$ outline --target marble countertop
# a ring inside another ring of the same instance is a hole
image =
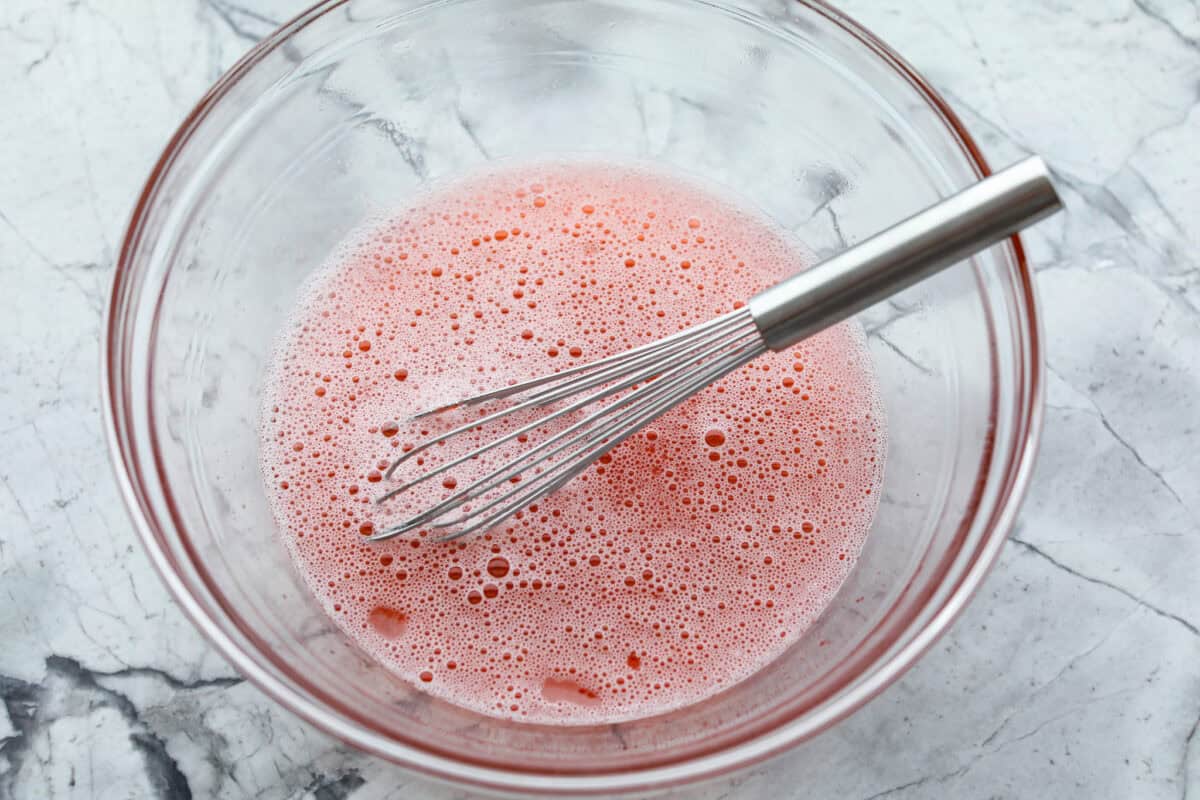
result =
[[[846,0],[844,7],[907,56],[949,99],[996,164],[1033,150],[1045,154],[1061,179],[1071,211],[1027,237],[1044,305],[1048,346],[1048,404],[1043,448],[1033,486],[1010,544],[971,608],[932,652],[884,695],[826,735],[764,766],[685,796],[699,798],[825,797],[906,800],[937,797],[1200,797],[1200,209],[1200,10],[1194,0],[1099,0],[1087,3],[969,0]],[[179,613],[145,558],[119,498],[103,442],[97,383],[101,315],[122,223],[154,157],[193,102],[251,44],[301,7],[299,0],[3,0],[0,17],[0,500],[0,797],[446,798],[460,796],[340,745],[284,711],[236,675]],[[786,0],[760,0],[768,14],[785,14]]]

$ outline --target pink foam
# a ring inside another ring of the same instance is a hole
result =
[[[859,554],[877,505],[885,448],[882,410],[860,329],[842,324],[785,353],[763,356],[640,432],[563,490],[486,534],[451,545],[433,543],[427,531],[382,543],[366,543],[364,535],[398,521],[498,461],[473,464],[383,507],[371,502],[388,487],[379,474],[401,449],[454,420],[407,423],[408,414],[457,397],[618,352],[723,313],[761,288],[802,267],[804,256],[769,223],[680,177],[617,165],[555,163],[512,166],[442,187],[394,217],[363,227],[314,279],[281,340],[267,393],[262,429],[262,460],[281,534],[312,591],[333,619],[374,658],[427,691],[485,714],[548,723],[590,723],[650,715],[696,702],[748,676],[792,645],[832,598]],[[472,443],[467,437],[412,468],[427,469]]]

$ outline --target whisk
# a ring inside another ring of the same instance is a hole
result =
[[[985,179],[825,261],[751,297],[741,308],[657,341],[588,363],[477,395],[419,413],[413,420],[515,397],[514,403],[424,440],[394,460],[384,475],[390,481],[401,466],[434,447],[517,414],[545,413],[394,487],[375,500],[381,504],[514,440],[525,444],[551,423],[561,427],[425,510],[370,537],[377,541],[420,529],[434,530],[443,542],[489,529],[562,487],[631,435],[708,386],[769,350],[780,351],[1060,210],[1061,204],[1042,159],[1033,156]]]

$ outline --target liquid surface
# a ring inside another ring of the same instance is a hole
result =
[[[451,544],[434,543],[427,530],[375,544],[365,537],[452,493],[454,486],[496,462],[473,464],[382,506],[372,502],[391,485],[381,475],[396,454],[460,419],[407,422],[408,415],[454,399],[620,352],[729,311],[755,292],[804,266],[804,256],[767,222],[686,180],[659,172],[592,162],[513,166],[443,186],[389,219],[363,227],[314,279],[280,340],[267,392],[261,432],[263,467],[283,539],[315,596],[337,624],[386,667],[445,700],[494,716],[557,724],[609,722],[658,713],[698,701],[752,674],[793,644],[831,599],[857,558],[876,509],[885,448],[882,412],[860,329],[844,323],[784,353],[763,356],[645,428],[563,489],[487,533]],[[411,469],[428,468],[484,439],[463,437]]]

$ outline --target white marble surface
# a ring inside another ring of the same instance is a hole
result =
[[[1049,157],[1067,189],[1071,212],[1028,237],[1047,317],[1049,393],[1044,445],[1034,485],[1012,541],[973,606],[927,658],[878,700],[819,740],[749,773],[688,794],[694,798],[1177,797],[1200,797],[1200,195],[1200,9],[1193,0],[1103,0],[1049,3],[1042,0],[848,0],[846,8],[905,54],[946,94],[996,163],[1033,149]],[[2,0],[0,9],[0,544],[0,797],[444,798],[456,795],[337,744],[285,712],[235,675],[174,608],[135,539],[108,468],[99,418],[97,372],[101,311],[124,218],[153,158],[193,101],[242,51],[301,5],[294,0]],[[761,0],[769,13],[786,13],[786,0]]]

